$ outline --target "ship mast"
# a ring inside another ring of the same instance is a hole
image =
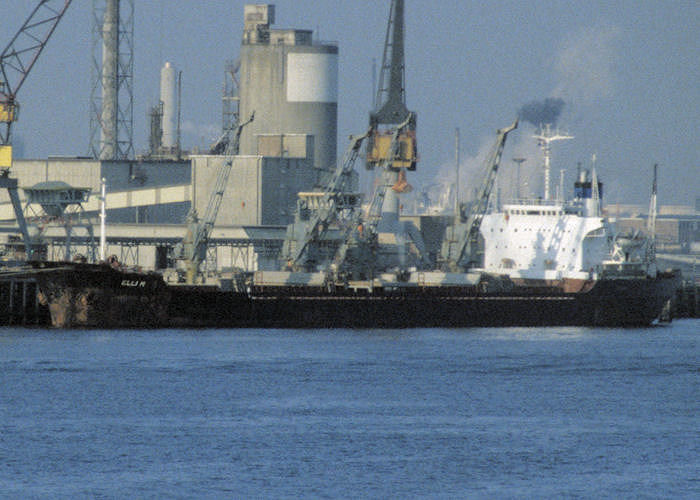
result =
[[[650,201],[647,223],[647,229],[652,239],[656,238],[655,237],[656,224],[657,206],[657,174],[658,164],[655,164],[653,168],[653,178],[652,191]]]
[[[552,131],[550,124],[544,124],[538,133],[532,137],[538,140],[538,145],[542,148],[544,156],[544,200],[550,200],[550,192],[551,150],[550,143],[559,140],[573,139],[573,136],[561,134],[557,131]]]

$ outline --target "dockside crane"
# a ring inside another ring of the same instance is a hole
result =
[[[478,239],[481,222],[488,209],[490,196],[493,189],[508,133],[517,128],[518,122],[517,118],[511,126],[498,130],[497,139],[487,159],[486,168],[486,174],[479,189],[475,200],[469,209],[465,210],[465,206],[461,204],[453,225],[447,228],[445,240],[443,242],[439,264],[442,270],[456,272],[461,271],[471,266],[475,262],[478,245]]]
[[[38,2],[24,23],[0,55],[0,125],[0,147],[6,147],[11,145],[11,132],[12,124],[18,119],[19,105],[16,96],[62,17],[70,4],[72,0],[43,0]],[[11,150],[5,150],[4,155],[11,155]]]
[[[371,253],[372,242],[376,240],[377,227],[382,220],[382,210],[395,215],[393,222],[398,223],[398,193],[407,188],[405,170],[415,170],[417,161],[416,132],[416,114],[408,110],[405,103],[404,24],[404,0],[392,0],[385,42],[379,83],[374,108],[369,117],[369,129],[365,134],[353,137],[342,162],[338,165],[334,176],[325,188],[322,196],[313,198],[314,209],[301,205],[311,203],[311,198],[305,201],[300,194],[294,222],[289,227],[282,254],[283,264],[289,270],[308,270],[315,265],[327,269],[327,262],[317,262],[311,245],[321,246],[332,225],[341,231],[340,246],[330,258],[330,271],[336,271],[345,265],[349,247],[360,247],[360,252],[366,256]],[[363,142],[366,143],[365,167],[369,170],[377,169],[382,178],[373,195],[367,215],[363,217],[357,196],[349,203],[341,180],[349,178]],[[346,263],[361,266],[358,262]]]
[[[401,169],[415,170],[417,161],[416,124],[416,114],[407,109],[405,99],[404,17],[404,0],[392,0],[391,4],[378,85],[374,109],[370,114],[370,126],[373,132],[368,139],[366,165],[369,170],[379,166],[387,166],[395,172]],[[393,153],[392,161],[387,165],[386,158],[390,151],[393,138],[393,131],[408,120],[407,125],[401,128],[398,138],[399,146]]]
[[[195,282],[200,266],[205,259],[209,241],[222,201],[232,167],[233,159],[229,158],[223,162],[217,174],[216,182],[203,217],[199,219],[195,207],[192,207],[187,219],[188,225],[188,231],[182,243],[182,251],[180,258],[185,262],[185,281],[190,284]],[[248,120],[231,129],[228,138],[220,141],[225,144],[224,156],[235,156],[239,154],[240,136],[243,128],[254,120],[254,111]]]
[[[12,165],[12,147],[11,136],[12,126],[19,114],[18,93],[45,46],[70,4],[72,0],[40,0],[20,28],[0,55],[0,187],[8,190],[19,228],[23,238],[28,259],[32,258],[34,251],[32,241],[29,235],[17,191],[17,179],[9,177],[9,171]]]
[[[378,226],[381,220],[384,201],[387,192],[390,187],[387,183],[380,183],[375,190],[365,215],[360,209],[353,213],[350,224],[347,225],[343,240],[333,259],[331,270],[336,274],[348,266],[346,261],[348,252],[351,248],[357,248],[360,254],[356,256],[352,265],[362,267],[371,266],[376,248],[378,233]],[[401,138],[414,119],[413,113],[410,113],[404,122],[395,127],[391,133],[389,146],[385,152],[385,157],[376,163],[383,171],[389,169],[391,164],[400,153]],[[374,129],[370,128],[369,135]]]
[[[302,269],[307,267],[308,255],[311,244],[322,240],[333,222],[338,220],[340,212],[347,209],[352,211],[359,212],[360,197],[353,195],[349,203],[345,199],[345,194],[350,185],[355,163],[360,153],[363,142],[373,133],[371,126],[364,134],[353,136],[341,162],[337,165],[333,175],[319,198],[314,204],[314,208],[307,206],[306,200],[298,199],[295,215],[295,222],[288,227],[287,234],[282,252],[284,267],[290,270]]]
[[[402,192],[408,185],[405,179],[405,170],[415,171],[418,158],[417,151],[416,130],[417,118],[415,113],[408,110],[405,100],[404,24],[404,0],[392,0],[387,28],[379,80],[374,109],[370,114],[369,119],[372,132],[367,141],[366,164],[367,169],[379,168],[385,184],[392,185],[392,191],[396,193]],[[387,211],[398,214],[398,197],[392,193],[386,199]]]

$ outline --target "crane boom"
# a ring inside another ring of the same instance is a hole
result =
[[[375,108],[372,118],[377,124],[394,124],[402,122],[410,112],[406,107],[405,98],[404,20],[404,0],[392,0],[387,28],[378,89],[375,101]]]
[[[11,125],[17,118],[18,105],[16,100],[16,96],[42,51],[71,2],[71,0],[41,0],[32,11],[24,23],[0,55],[0,121],[4,126],[0,133],[0,146],[10,144],[10,135]]]
[[[232,160],[228,159],[225,163],[221,170],[219,171],[214,191],[210,199],[203,218],[203,228],[198,234],[198,238],[194,240],[197,245],[200,241],[208,239],[219,211],[232,166]],[[234,137],[229,142],[224,152],[224,156],[234,156],[239,154],[240,136],[244,127],[254,120],[254,112],[246,122],[240,124],[236,129]]]
[[[465,257],[473,257],[476,249],[481,222],[488,208],[490,196],[494,185],[508,133],[517,128],[518,121],[517,118],[511,126],[498,130],[497,139],[487,161],[487,171],[479,190],[475,201],[465,219],[464,230],[456,242],[444,241],[442,254],[443,266],[451,270],[456,270],[463,267],[462,263]],[[457,228],[457,220],[452,229],[453,234]]]
[[[312,219],[307,225],[303,235],[292,248],[293,235],[289,234],[285,243],[287,247],[287,262],[289,267],[296,267],[306,253],[311,242],[320,240],[325,234],[332,220],[336,216],[338,207],[336,197],[345,190],[363,142],[372,132],[374,128],[370,127],[364,134],[351,137],[351,141],[345,153],[342,161],[337,166],[331,179],[325,188],[319,204],[320,209],[315,213]]]
[[[418,158],[416,136],[416,113],[409,111],[405,102],[405,68],[404,45],[404,0],[392,0],[390,9],[378,87],[373,110],[370,114],[370,124],[374,129],[367,142],[366,168],[372,169],[380,165],[391,168],[396,171],[401,168],[415,171]],[[392,128],[409,119],[408,126],[403,126],[399,140],[401,144],[391,162],[387,163],[385,159],[391,148],[391,134],[379,129],[386,127]]]
[[[71,0],[40,0],[23,24],[0,55],[0,187],[8,190],[17,222],[24,241],[27,259],[32,259],[34,255],[34,245],[29,234],[17,191],[17,179],[9,177],[9,170],[12,164],[11,130],[13,122],[17,120],[18,106],[16,96],[42,51],[71,2]]]
[[[338,270],[345,261],[349,247],[358,242],[366,244],[376,242],[377,228],[381,220],[383,203],[389,186],[383,181],[375,190],[364,223],[362,222],[362,210],[355,211],[342,242],[333,259],[333,269]],[[414,119],[414,113],[409,113],[404,122],[395,127],[391,135],[391,141],[384,157],[379,164],[380,170],[388,169],[398,154],[401,143],[401,135]],[[371,127],[367,135],[371,135],[373,130]],[[362,224],[362,231],[358,232],[359,225]]]
[[[218,214],[231,171],[233,160],[230,158],[224,161],[217,174],[215,186],[202,219],[198,220],[194,206],[188,218],[192,226],[188,232],[192,242],[185,242],[185,258],[187,262],[187,274],[186,279],[188,283],[193,282],[201,263],[206,256],[206,248]],[[238,125],[235,129],[231,129],[230,134],[234,136],[229,138],[224,152],[224,156],[234,156],[238,154],[242,129],[254,120],[254,111],[248,120]]]

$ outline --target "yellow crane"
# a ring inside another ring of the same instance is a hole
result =
[[[11,129],[19,114],[19,105],[16,98],[18,92],[72,0],[40,0],[0,56],[0,168],[7,170],[12,166]]]
[[[9,177],[9,170],[12,165],[11,129],[18,116],[19,107],[16,96],[42,51],[72,0],[40,0],[0,56],[0,187],[8,190],[20,231],[24,240],[27,258],[33,258],[33,246],[23,214],[17,190],[17,179]]]

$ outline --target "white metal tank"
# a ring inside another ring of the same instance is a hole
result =
[[[163,104],[162,131],[162,144],[163,148],[170,149],[175,148],[177,144],[177,131],[176,86],[176,69],[170,62],[166,62],[161,70],[160,87],[160,99]]]
[[[273,5],[246,5],[244,11],[245,23],[240,55],[240,118],[246,119],[255,111],[255,121],[243,130],[240,142],[240,155],[261,154],[261,135],[305,134],[313,138],[305,142],[312,151],[317,183],[322,183],[334,168],[336,161],[337,128],[338,66],[338,44],[314,41],[312,31],[292,29],[276,30],[270,29],[275,13]],[[280,156],[291,154],[283,146]]]

